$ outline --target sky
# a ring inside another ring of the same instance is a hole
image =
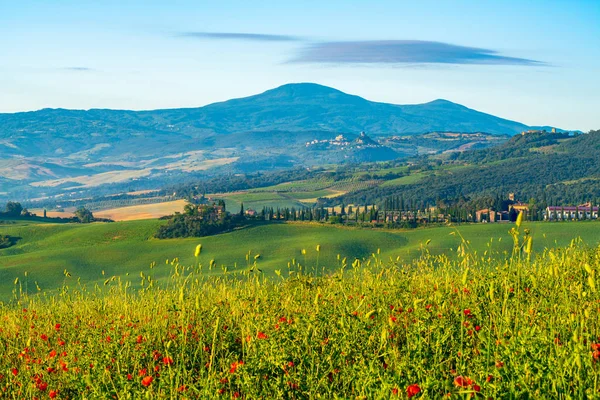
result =
[[[586,131],[600,127],[600,0],[511,0],[363,1],[343,0],[263,1],[145,0],[61,1],[0,0],[0,112],[30,111],[45,108],[76,108],[150,109],[198,106],[259,93],[289,82],[315,82],[372,100],[400,104],[416,104],[443,98],[477,110],[532,125],[546,125]]]

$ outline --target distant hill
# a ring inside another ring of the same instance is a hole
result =
[[[509,193],[515,193],[519,199],[528,203],[532,198],[539,203],[557,205],[580,204],[588,202],[600,203],[600,131],[593,131],[589,133],[572,136],[561,133],[536,133],[515,136],[505,143],[491,148],[466,152],[448,153],[437,159],[443,166],[440,170],[430,171],[426,168],[407,184],[374,187],[358,192],[350,193],[334,201],[349,204],[382,203],[387,196],[402,196],[405,200],[421,204],[435,204],[440,200],[452,204],[464,202],[468,199],[487,197],[505,196]],[[424,160],[423,163],[426,167],[432,160]]]
[[[234,173],[250,169],[279,168],[288,166],[388,160],[415,154],[413,148],[436,152],[436,142],[430,150],[431,137],[426,143],[412,143],[407,151],[407,140],[385,142],[385,137],[414,137],[430,132],[479,133],[510,136],[531,128],[523,124],[476,111],[443,99],[417,105],[397,105],[374,102],[332,88],[311,83],[285,84],[257,95],[208,105],[204,107],[145,111],[109,110],[105,109],[77,110],[51,109],[0,115],[0,178],[26,182],[29,186],[46,188],[41,194],[56,192],[53,188],[69,189],[152,179],[160,175],[165,181],[171,181],[182,174],[210,171]],[[317,151],[304,145],[311,141],[329,141],[341,133],[358,141],[348,146],[331,146]],[[15,190],[15,186],[0,182],[0,193]],[[358,138],[359,132],[366,132],[368,137]]]
[[[512,135],[531,128],[523,124],[473,110],[446,100],[436,100],[425,104],[409,105],[397,105],[374,102],[328,87],[310,83],[284,85],[257,95],[208,105],[204,107],[147,111],[135,111],[96,109],[87,110],[44,109],[39,111],[8,114],[0,114],[0,140],[28,136],[51,139],[62,145],[62,140],[90,137],[100,137],[106,140],[127,140],[133,136],[152,135],[159,141],[175,135],[181,138],[205,138],[212,135],[262,131],[288,131],[293,132],[309,130],[356,133],[364,131],[372,135],[415,134],[438,131],[461,132],[481,132],[495,134]]]

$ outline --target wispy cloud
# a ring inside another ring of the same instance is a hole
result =
[[[209,40],[234,40],[251,41],[274,42],[290,42],[303,40],[302,38],[294,36],[288,35],[261,34],[259,33],[244,33],[222,32],[183,32],[176,35],[179,37],[195,38]]]
[[[59,68],[64,71],[83,72],[90,72],[95,70],[93,68],[77,66],[72,66],[74,67],[67,67]]]
[[[482,64],[505,65],[538,66],[547,64],[542,62],[529,59],[505,56],[494,50],[456,45],[441,42],[410,40],[382,40],[380,41],[364,41],[324,42],[311,44],[300,52],[296,58],[289,61],[293,63],[319,63],[342,64]]]

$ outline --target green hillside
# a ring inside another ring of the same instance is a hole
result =
[[[500,146],[461,153],[455,152],[420,160],[414,163],[412,175],[386,182],[382,185],[351,193],[328,203],[343,202],[347,204],[383,204],[383,199],[390,196],[402,196],[404,200],[432,206],[440,199],[448,204],[459,204],[486,196],[505,196],[509,193],[515,193],[523,202],[534,198],[538,204],[562,205],[579,204],[590,201],[595,202],[600,198],[600,130],[575,136],[558,133],[534,133],[516,136]]]
[[[211,273],[221,273],[223,265],[231,271],[246,268],[246,255],[250,250],[253,256],[260,253],[259,266],[266,274],[274,276],[274,270],[286,271],[287,263],[294,258],[302,264],[313,266],[317,263],[316,245],[321,245],[318,262],[320,267],[330,269],[338,266],[337,254],[349,259],[366,258],[380,249],[383,259],[398,258],[407,262],[421,253],[421,246],[431,239],[427,249],[437,254],[456,248],[460,241],[459,237],[452,234],[454,228],[447,227],[427,228],[405,231],[392,231],[348,228],[313,224],[273,224],[258,226],[216,236],[201,238],[159,240],[150,238],[162,221],[147,220],[129,222],[82,224],[21,224],[0,226],[0,234],[19,238],[15,246],[0,250],[0,297],[5,298],[10,295],[16,277],[20,278],[24,290],[35,291],[35,281],[43,289],[57,288],[65,282],[75,284],[78,277],[84,282],[101,282],[112,275],[138,274],[155,261],[158,265],[153,270],[156,276],[166,276],[170,271],[164,267],[166,259],[178,258],[183,265],[194,265],[193,250],[197,244],[202,243],[201,263],[207,265],[214,259],[217,266]],[[544,248],[566,245],[578,235],[593,246],[600,242],[600,225],[594,222],[566,223],[529,223],[527,227],[532,230],[535,250],[540,251]],[[508,224],[479,224],[459,226],[458,230],[471,243],[472,249],[484,253],[490,243],[494,251],[508,251],[511,247]],[[65,278],[63,272],[66,268],[73,278]],[[307,250],[306,258],[301,254],[302,248]]]

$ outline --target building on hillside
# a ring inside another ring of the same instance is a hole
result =
[[[501,211],[499,212],[492,209],[482,209],[475,212],[475,222],[510,222],[510,216],[509,212],[505,211]]]
[[[198,213],[203,220],[212,221],[217,221],[221,219],[224,215],[225,210],[223,206],[217,205],[197,205]]]
[[[496,211],[492,209],[486,208],[487,209],[483,209],[476,211],[476,221],[479,222],[496,222],[497,217],[497,213]]]
[[[517,213],[523,212],[525,216],[526,215],[527,215],[529,211],[529,205],[525,203],[520,202],[516,202],[514,203],[509,205],[509,212],[514,209]]]
[[[571,220],[594,219],[598,219],[599,211],[598,206],[592,206],[591,203],[588,203],[577,206],[550,206],[546,208],[544,215],[544,220]]]
[[[257,214],[257,212],[255,210],[251,209],[246,209],[245,212],[246,215],[252,217],[256,216]]]

